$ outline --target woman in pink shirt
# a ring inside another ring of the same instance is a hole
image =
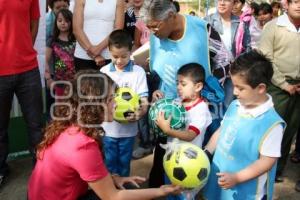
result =
[[[132,200],[151,199],[167,195],[170,193],[179,193],[181,189],[177,186],[166,186],[159,188],[132,190],[118,190],[123,188],[123,183],[132,183],[138,187],[138,183],[145,180],[141,177],[132,177],[122,178],[116,175],[110,175],[104,164],[101,149],[101,144],[100,137],[103,132],[100,126],[104,120],[108,121],[112,121],[114,102],[113,98],[115,89],[113,81],[105,75],[93,70],[79,72],[76,77],[71,86],[66,88],[64,92],[64,99],[57,103],[52,117],[53,121],[46,127],[44,138],[37,148],[37,162],[29,181],[28,192],[28,196],[29,200],[48,200],[58,199],[69,200],[86,199],[87,195],[91,193],[88,189],[88,187],[92,189],[94,198],[100,198],[103,200]]]

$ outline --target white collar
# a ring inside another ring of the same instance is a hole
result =
[[[244,115],[250,115],[250,116],[255,118],[261,115],[267,111],[271,108],[272,108],[274,104],[273,105],[272,97],[268,94],[267,93],[268,99],[268,100],[262,104],[254,108],[248,109],[241,105],[239,101],[238,102],[238,106],[239,106],[238,110],[239,114]]]
[[[290,31],[296,33],[300,33],[300,29],[297,30],[295,26],[293,25],[289,19],[287,14],[285,12],[284,14],[278,17],[277,19],[277,23],[275,23],[279,26],[282,26],[287,28]]]

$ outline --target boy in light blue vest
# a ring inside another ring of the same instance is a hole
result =
[[[221,126],[214,134],[206,147],[207,154],[214,154],[211,166],[211,171],[209,179],[204,191],[204,195],[205,199],[214,200],[271,200],[273,191],[277,159],[280,157],[280,150],[282,137],[285,126],[284,122],[276,112],[273,107],[272,97],[267,92],[267,86],[270,82],[273,74],[272,64],[267,58],[257,51],[251,51],[240,56],[232,63],[230,71],[234,89],[234,95],[238,98],[231,103],[225,115]]]

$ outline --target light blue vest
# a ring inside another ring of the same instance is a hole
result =
[[[176,41],[168,39],[160,39],[155,36],[151,33],[150,40],[150,67],[151,71],[156,71],[159,76],[160,76],[161,80],[160,90],[164,93],[167,98],[176,98],[177,96],[176,84],[177,76],[177,72],[180,67],[184,65],[192,62],[201,64],[205,69],[206,77],[211,74],[209,59],[208,37],[207,24],[206,22],[198,18],[190,16],[184,16],[186,20],[185,31],[183,37],[179,40]]]
[[[255,118],[250,116],[242,116],[238,114],[238,109],[237,100],[232,102],[227,111],[222,124],[221,131],[217,146],[211,166],[211,171],[209,180],[204,190],[205,199],[212,200],[256,200],[257,189],[258,185],[258,179],[253,179],[237,185],[230,189],[224,190],[218,186],[216,173],[221,172],[226,172],[233,173],[241,170],[254,163],[259,158],[261,145],[264,139],[275,125],[281,124],[285,128],[285,123],[276,112],[273,108],[261,115]],[[275,164],[268,173],[267,182],[267,194],[268,200],[272,199],[274,180],[275,180],[276,164]]]

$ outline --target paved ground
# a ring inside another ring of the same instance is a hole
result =
[[[9,164],[11,171],[6,183],[0,190],[0,200],[22,200],[26,199],[26,187],[28,178],[30,174],[31,168],[31,159],[27,158],[17,160],[11,161],[10,160]],[[296,165],[296,164],[289,163],[287,167],[287,171],[285,175],[286,177],[284,183],[276,184],[275,193],[275,200],[300,200],[300,193],[294,190],[295,181],[300,178],[300,164]],[[131,173],[135,175],[139,175],[147,177],[152,163],[153,156],[151,155],[139,160],[137,160],[132,162]]]

